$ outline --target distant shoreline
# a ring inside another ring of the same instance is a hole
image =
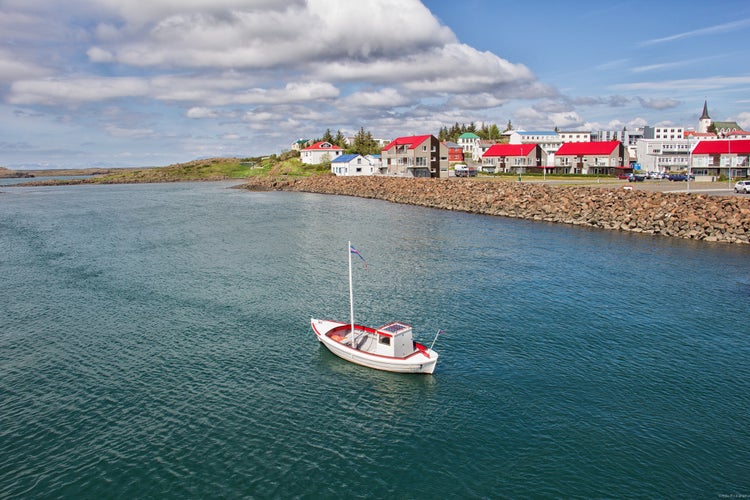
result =
[[[76,169],[58,169],[36,170],[12,170],[0,167],[0,179],[7,178],[26,178],[49,177],[71,176],[104,175],[119,171],[128,171],[133,169],[127,168],[122,168],[104,169],[98,168]]]

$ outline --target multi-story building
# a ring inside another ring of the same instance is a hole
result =
[[[464,158],[474,158],[475,150],[481,138],[476,134],[469,132],[467,132],[460,135],[457,142],[464,149]]]
[[[617,140],[629,147],[631,146],[635,146],[638,140],[642,139],[644,135],[644,128],[637,128],[630,130],[624,128],[621,130],[599,130],[591,134],[592,141],[599,142],[605,142],[613,140]]]
[[[642,139],[637,142],[636,148],[637,160],[642,170],[664,173],[684,170],[688,167],[690,151],[697,141],[691,138],[683,138],[679,139]]]
[[[383,167],[389,175],[416,177],[448,177],[448,148],[432,135],[419,136],[399,137],[383,148],[381,158]]]
[[[535,144],[539,146],[544,153],[545,163],[554,164],[554,153],[559,149],[562,144],[562,140],[558,133],[553,131],[511,131],[505,134],[508,138],[508,144]]]
[[[546,154],[540,146],[536,144],[495,144],[484,153],[482,160],[482,171],[490,173],[507,173],[512,172],[520,174],[526,173],[530,171],[537,171],[546,165],[547,159]]]
[[[750,140],[735,139],[733,140],[719,140],[701,141],[694,148],[691,155],[691,171],[696,177],[701,176],[716,178],[722,176],[732,179],[750,176]]]
[[[662,126],[656,127],[644,126],[643,138],[646,139],[669,140],[684,139],[684,127],[668,126]]]
[[[609,141],[607,142],[571,142],[563,144],[555,155],[555,167],[564,169],[565,173],[580,174],[614,175],[619,172],[629,171],[629,159],[627,149],[620,141]]]
[[[563,143],[580,142],[591,142],[591,131],[559,131],[558,133]]]

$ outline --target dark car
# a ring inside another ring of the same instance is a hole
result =
[[[668,179],[671,181],[687,181],[688,179],[688,175],[686,174],[669,174]],[[691,174],[689,177],[690,180],[695,180],[695,176]]]
[[[642,182],[645,180],[646,176],[641,174],[630,174],[628,177],[628,181],[631,182]]]

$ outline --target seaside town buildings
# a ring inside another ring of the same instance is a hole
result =
[[[473,132],[464,133],[454,142],[440,142],[434,135],[419,135],[397,138],[390,141],[380,140],[382,155],[345,155],[340,147],[324,142],[314,143],[301,139],[292,144],[292,149],[298,149],[303,163],[314,164],[330,162],[332,172],[337,175],[384,175],[426,177],[448,177],[451,165],[466,163],[485,173],[534,173],[616,175],[635,171],[665,173],[689,171],[698,178],[710,179],[750,177],[750,132],[744,130],[735,122],[712,121],[705,101],[696,131],[678,126],[651,126],[630,130],[566,131],[533,131],[509,130],[500,141],[483,140]]]
[[[432,135],[422,135],[397,138],[384,147],[381,154],[382,167],[387,174],[401,176],[424,177],[448,177],[448,147]]]

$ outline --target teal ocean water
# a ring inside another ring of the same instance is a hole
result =
[[[227,183],[3,188],[0,204],[0,498],[712,498],[750,494],[750,248],[600,231],[398,205],[375,200],[296,193],[254,193],[230,189]],[[447,330],[435,346],[441,356],[434,376],[394,375],[347,364],[318,345],[308,323],[311,316],[345,320],[348,315],[346,243],[349,239],[366,258],[370,269],[354,268],[356,321],[376,326],[395,319],[412,324],[419,339],[429,343],[438,327]]]

